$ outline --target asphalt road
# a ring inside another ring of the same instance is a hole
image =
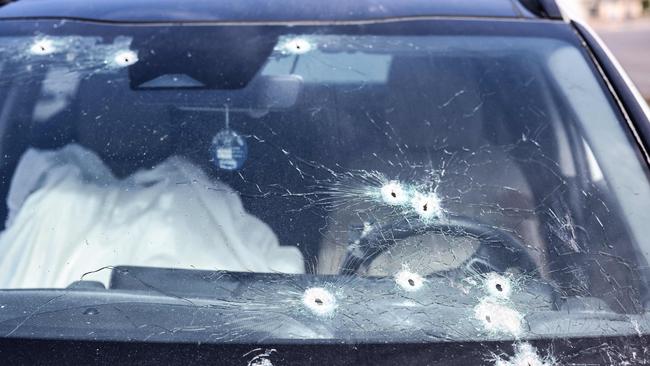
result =
[[[593,24],[594,28],[621,64],[646,99],[650,101],[650,18],[644,19],[618,25],[604,24]]]

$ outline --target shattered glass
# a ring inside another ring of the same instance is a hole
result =
[[[29,148],[50,151],[75,142],[98,154],[119,178],[152,168],[171,155],[183,156],[211,179],[229,186],[248,212],[270,227],[282,247],[297,248],[304,260],[305,274],[237,272],[215,267],[180,266],[181,272],[159,272],[149,263],[110,263],[78,273],[82,285],[96,273],[110,274],[111,282],[100,285],[102,291],[140,295],[133,308],[154,300],[178,311],[192,310],[191,320],[180,327],[173,322],[135,324],[146,338],[167,341],[176,337],[206,334],[206,342],[333,340],[356,342],[484,342],[479,362],[497,365],[566,365],[591,351],[607,364],[645,364],[650,358],[646,347],[612,343],[571,353],[536,344],[535,340],[610,336],[641,337],[650,333],[648,279],[650,189],[646,166],[620,111],[588,54],[575,42],[537,35],[340,34],[323,30],[302,33],[296,28],[281,29],[252,78],[238,87],[214,87],[208,76],[150,62],[161,49],[139,49],[149,38],[174,32],[171,26],[146,32],[125,28],[112,36],[39,33],[0,37],[0,84],[4,98],[1,117],[3,196],[7,196],[19,157]],[[46,314],[66,313],[73,303],[66,291],[54,297],[37,297],[29,306],[6,295],[0,299],[0,332],[13,337]],[[243,356],[248,365],[273,365],[283,347],[268,347],[253,349]],[[278,102],[283,89],[297,80],[299,87],[295,100]],[[187,50],[173,50],[180,64],[202,56],[189,46]],[[224,189],[193,180],[173,182],[206,191]],[[136,66],[155,70],[144,83],[135,83]],[[25,315],[4,317],[2,309],[22,306]],[[95,299],[91,310],[119,316]],[[236,136],[237,150],[214,136]],[[264,104],[256,104],[249,95],[265,94]],[[489,342],[508,342],[510,349],[491,347]],[[17,263],[32,254],[13,251]],[[65,234],[67,227],[55,227],[53,236]],[[231,67],[216,61],[204,68]],[[140,122],[155,112],[155,122]],[[288,74],[297,78],[280,84]],[[242,58],[234,63],[258,62]]]

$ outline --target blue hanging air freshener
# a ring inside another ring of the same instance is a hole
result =
[[[248,147],[244,137],[243,137],[233,130],[229,128],[229,118],[228,109],[226,106],[226,128],[218,132],[213,138],[211,146],[211,155],[218,168],[231,171],[238,170],[243,166],[247,158],[248,152]]]
[[[239,170],[243,165],[247,158],[248,148],[244,138],[233,130],[228,129],[218,132],[212,140],[212,156],[218,167],[225,170]]]

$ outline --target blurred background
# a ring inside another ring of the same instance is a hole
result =
[[[593,27],[614,54],[647,101],[650,101],[650,0],[560,0],[564,8],[574,16],[583,19]]]

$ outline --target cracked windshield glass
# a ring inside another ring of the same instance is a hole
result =
[[[590,56],[568,27],[542,33],[523,25],[517,35],[498,25],[480,29],[467,21],[468,27],[396,26],[116,26],[71,22],[9,23],[0,39],[0,119],[1,179],[0,289],[65,289],[29,304],[0,300],[1,306],[34,314],[67,308],[66,297],[85,291],[120,292],[141,300],[194,308],[198,320],[202,309],[218,311],[218,321],[192,322],[172,333],[210,328],[210,341],[335,339],[344,341],[429,342],[515,340],[514,354],[484,353],[496,365],[565,363],[571,356],[531,346],[529,339],[646,334],[650,329],[647,318],[650,190],[645,162],[618,106]],[[246,357],[256,362],[276,354],[273,348]],[[8,322],[4,334],[20,333],[22,324]]]

